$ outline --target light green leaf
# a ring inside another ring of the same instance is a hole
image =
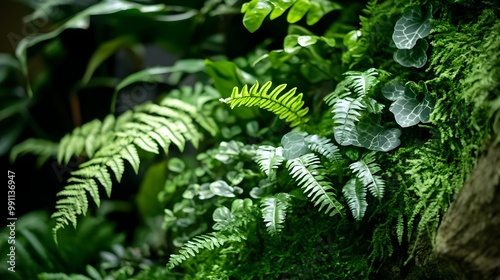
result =
[[[401,134],[401,130],[396,128],[387,129],[373,122],[360,122],[356,127],[358,135],[357,139],[360,145],[361,146],[371,150],[387,152],[399,146],[401,142],[399,138]]]
[[[399,97],[403,96],[404,94],[405,87],[403,83],[396,79],[390,82],[381,89],[382,92],[385,98],[392,101],[396,101]]]
[[[309,149],[304,136],[296,132],[289,132],[282,137],[281,142],[283,146],[283,155],[285,159],[290,160],[301,156],[309,152]]]
[[[394,28],[394,32],[392,37],[395,44],[398,49],[412,49],[417,42],[417,40],[425,37],[430,34],[431,29],[431,25],[430,21],[432,17],[432,6],[429,4],[426,8],[426,12],[423,17],[421,11],[420,6],[409,8],[404,14],[396,23]]]
[[[181,159],[174,157],[168,161],[168,167],[167,165],[168,170],[172,171],[173,172],[180,173],[184,171],[185,169],[185,163]]]
[[[212,192],[216,195],[226,197],[235,197],[234,193],[234,189],[230,186],[224,181],[220,180],[217,180],[217,181],[210,183],[209,187]]]
[[[420,68],[424,66],[427,61],[427,57],[426,52],[428,48],[428,42],[422,39],[419,39],[416,44],[412,49],[398,49],[394,54],[394,60],[400,64],[405,67],[411,67]]]
[[[334,2],[327,0],[254,0],[243,4],[241,12],[244,13],[243,22],[244,26],[252,33],[259,29],[267,15],[270,14],[270,19],[273,20],[283,15],[285,11],[291,7],[286,20],[290,23],[294,23],[302,19],[307,13],[306,24],[311,25],[316,24],[324,15],[332,11],[341,9],[340,5]]]
[[[46,40],[54,38],[58,36],[65,30],[70,28],[81,29],[87,29],[90,21],[90,16],[95,15],[99,15],[110,14],[133,9],[138,9],[144,13],[149,13],[161,11],[166,7],[162,4],[156,5],[143,5],[131,2],[120,0],[116,0],[114,1],[106,1],[98,3],[80,12],[72,17],[63,24],[50,32],[33,36],[29,36],[22,39],[17,46],[16,51],[16,55],[20,62],[22,72],[26,78],[28,76],[27,57],[27,50],[28,48]],[[28,81],[27,86],[27,91],[29,96],[32,97],[33,95],[30,83]]]
[[[402,127],[407,127],[415,125],[420,122],[424,123],[429,122],[431,113],[434,107],[434,103],[429,96],[426,84],[421,80],[418,85],[413,82],[408,82],[405,87],[404,94],[399,96],[391,105],[389,110],[394,114],[397,123]],[[417,99],[417,94],[421,96],[423,95],[422,99]]]

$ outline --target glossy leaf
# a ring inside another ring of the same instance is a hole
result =
[[[398,49],[394,54],[394,60],[400,64],[405,67],[411,67],[420,68],[424,66],[427,61],[427,57],[426,52],[428,48],[428,42],[422,39],[419,39],[416,44],[412,49]]]
[[[419,6],[408,9],[403,15],[396,23],[394,29],[392,37],[395,44],[398,49],[412,49],[418,41],[416,40],[426,37],[430,32],[432,27],[430,21],[432,17],[432,5],[426,6],[426,12],[424,16]]]
[[[366,201],[366,190],[363,185],[361,181],[356,178],[352,178],[354,179],[349,180],[342,190],[345,197],[347,199],[348,205],[354,218],[359,221],[361,220],[365,213],[368,205]]]
[[[244,15],[243,20],[243,25],[252,33],[259,29],[266,17],[270,14],[270,19],[272,20],[277,18],[284,14],[287,9],[290,9],[287,15],[287,21],[290,23],[295,23],[302,19],[306,16],[306,23],[309,25],[313,25],[319,21],[324,15],[332,11],[341,9],[340,5],[334,2],[327,0],[253,0],[243,5],[241,11]]]

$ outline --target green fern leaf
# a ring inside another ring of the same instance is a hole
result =
[[[331,161],[337,161],[341,159],[342,158],[340,153],[338,147],[331,143],[329,139],[315,135],[308,135],[304,137],[309,149],[322,155]]]
[[[366,190],[362,182],[355,178],[353,178],[347,182],[343,189],[343,193],[348,203],[350,209],[353,216],[356,220],[361,220],[364,215],[367,208],[366,195]]]
[[[377,172],[380,171],[380,167],[374,162],[374,152],[371,152],[363,157],[362,160],[356,162],[350,165],[350,167],[357,176],[357,177],[364,187],[367,187],[374,197],[381,199],[383,196],[385,187],[385,183],[380,176],[376,175]]]
[[[334,131],[334,135],[335,139],[339,144],[344,146],[349,145],[355,145],[359,146],[357,138],[357,133],[355,125],[355,122],[358,122],[361,115],[359,111],[365,108],[362,104],[359,99],[354,99],[350,97],[348,97],[341,99],[337,100],[333,106],[332,110],[334,123],[335,124]]]
[[[284,225],[283,225],[286,218],[286,211],[288,206],[289,194],[285,193],[279,193],[275,195],[270,197],[265,197],[262,202],[262,213],[263,219],[266,224],[267,229],[270,235],[274,235],[278,234],[283,229]]]
[[[193,122],[195,113],[189,105],[169,100],[170,107],[147,103],[136,107],[133,112],[126,112],[115,120],[114,117],[108,117],[102,122],[97,120],[78,128],[63,138],[60,144],[58,156],[60,160],[69,160],[73,155],[77,155],[86,150],[90,155],[91,159],[84,163],[80,164],[80,169],[71,173],[68,185],[57,195],[63,197],[57,201],[56,211],[52,216],[57,220],[53,232],[55,241],[57,231],[70,223],[76,227],[77,215],[85,214],[88,208],[87,192],[99,207],[100,202],[98,184],[102,185],[109,198],[112,188],[111,172],[119,183],[124,171],[124,161],[129,162],[135,172],[138,173],[140,161],[136,146],[148,152],[157,153],[161,147],[168,153],[168,146],[172,141],[181,150],[183,150],[185,142],[189,140],[194,144],[201,138],[201,134]],[[85,138],[85,133],[89,133],[90,137]],[[88,144],[96,140],[94,145]],[[185,111],[191,111],[192,116]]]
[[[244,86],[240,93],[237,87],[234,88],[230,97],[219,101],[229,104],[233,110],[233,108],[239,106],[245,106],[250,107],[254,105],[272,112],[278,116],[279,118],[291,123],[290,126],[293,127],[305,122],[304,116],[308,113],[308,108],[302,108],[304,104],[302,100],[303,93],[296,95],[296,88],[293,88],[289,91],[281,95],[279,95],[285,88],[287,84],[282,84],[278,86],[268,94],[267,94],[272,84],[270,81],[259,88],[259,83],[257,82],[251,87],[249,91],[247,85]]]
[[[344,73],[347,77],[345,78],[347,87],[351,87],[354,91],[359,97],[363,97],[367,95],[373,87],[377,85],[379,81],[376,76],[379,74],[376,68],[371,68],[363,72],[355,71],[349,71]]]
[[[52,157],[56,157],[58,149],[58,144],[47,140],[30,138],[16,145],[12,148],[9,156],[12,163],[20,156],[28,153],[36,155],[40,158],[38,161],[40,165],[44,163],[47,160]]]
[[[287,161],[287,168],[289,171],[291,176],[297,181],[299,186],[304,189],[304,193],[314,202],[315,206],[319,206],[319,212],[325,207],[324,213],[332,216],[338,213],[342,216],[342,206],[334,197],[330,191],[333,190],[331,183],[327,181],[321,168],[319,158],[315,155],[310,153],[294,159]]]
[[[282,163],[284,159],[283,154],[283,149],[280,147],[276,148],[271,146],[259,146],[259,147],[255,154],[254,159],[257,163],[262,171],[269,177],[272,175],[272,171],[278,168]]]

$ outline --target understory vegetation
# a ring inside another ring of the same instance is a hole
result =
[[[431,255],[439,222],[475,164],[483,148],[500,129],[499,7],[494,1],[394,1],[265,0],[151,1],[67,1],[38,2],[24,24],[36,24],[47,18],[37,34],[22,38],[8,37],[16,45],[15,56],[1,53],[0,88],[0,119],[5,145],[0,149],[18,175],[37,183],[16,190],[32,194],[22,199],[35,201],[17,221],[17,273],[8,272],[5,253],[2,257],[1,279],[460,279],[457,274]],[[8,228],[0,232],[2,242],[8,239]]]

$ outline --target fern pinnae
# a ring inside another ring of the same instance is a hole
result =
[[[254,159],[260,167],[261,171],[265,173],[269,178],[272,174],[273,169],[277,169],[282,163],[284,159],[283,154],[283,148],[281,147],[263,146],[259,146],[254,157]]]
[[[309,153],[297,158],[293,159],[287,161],[287,168],[289,171],[291,176],[297,181],[299,186],[304,189],[304,193],[313,201],[315,206],[319,206],[319,212],[325,207],[324,213],[332,216],[338,213],[342,215],[341,209],[344,207],[335,199],[330,191],[333,189],[330,183],[326,181],[324,176],[322,175],[323,171],[321,168],[319,159],[316,155]]]
[[[350,167],[356,175],[359,180],[363,183],[364,187],[368,187],[368,188],[372,195],[380,200],[383,196],[385,187],[385,183],[380,176],[376,175],[377,172],[380,171],[380,167],[374,162],[374,158],[375,152],[371,152],[364,156],[361,160],[351,164]]]
[[[308,113],[308,107],[302,108],[305,102],[302,100],[303,94],[301,93],[296,96],[296,87],[283,94],[279,94],[286,88],[286,84],[282,84],[278,86],[268,94],[268,92],[272,84],[270,81],[266,83],[259,89],[259,83],[256,81],[249,91],[247,84],[241,89],[241,93],[237,87],[234,87],[230,97],[225,99],[221,98],[220,101],[229,104],[232,108],[240,106],[245,106],[250,107],[254,105],[272,112],[280,118],[290,123],[290,127],[294,127],[307,121],[304,116]]]
[[[337,161],[341,159],[341,155],[338,147],[331,143],[330,139],[316,135],[306,135],[305,140],[309,149],[322,155],[331,161]]]
[[[361,220],[365,213],[368,205],[366,201],[366,190],[362,183],[356,178],[352,178],[354,179],[349,180],[342,190],[344,195],[347,200],[350,209],[353,216],[357,221]]]

